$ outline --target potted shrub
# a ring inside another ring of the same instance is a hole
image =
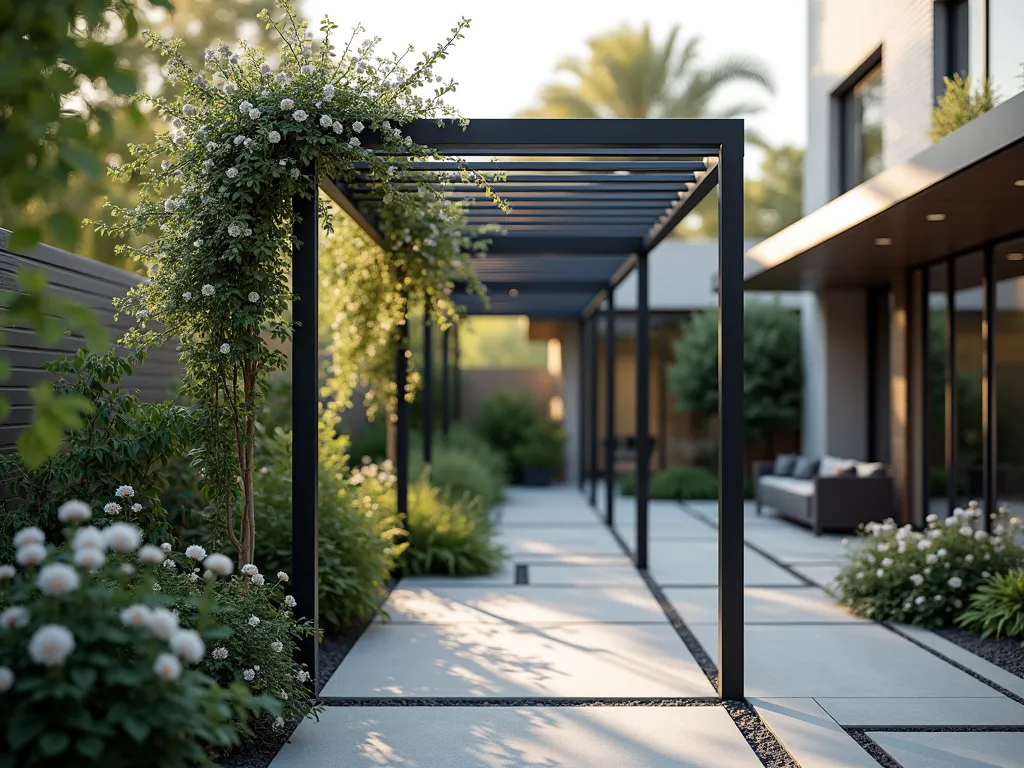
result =
[[[554,473],[563,467],[563,447],[565,436],[559,424],[551,419],[541,419],[532,423],[524,433],[522,442],[513,450],[515,462],[522,467],[522,479],[524,486],[546,486],[552,483]]]

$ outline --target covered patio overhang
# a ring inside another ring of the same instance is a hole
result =
[[[724,699],[743,699],[743,239],[743,171],[744,129],[742,120],[505,119],[471,121],[465,128],[451,121],[415,121],[402,129],[416,143],[434,148],[439,159],[411,161],[409,173],[420,175],[445,199],[466,201],[468,224],[499,226],[501,234],[489,234],[488,256],[472,260],[478,277],[488,290],[487,300],[467,292],[465,285],[455,285],[451,297],[470,314],[524,315],[537,320],[572,320],[578,323],[582,350],[580,410],[581,455],[589,456],[592,471],[597,468],[597,322],[604,318],[609,339],[615,336],[614,288],[633,270],[637,271],[636,358],[648,358],[648,255],[716,185],[719,189],[719,479],[719,695]],[[293,380],[294,392],[293,531],[296,598],[316,617],[317,298],[316,202],[298,198],[293,284],[296,293]],[[358,167],[344,179],[321,179],[319,187],[378,243],[384,244],[375,216],[384,198],[368,172]],[[647,574],[649,461],[636,462],[637,546],[632,558],[643,574]],[[407,511],[409,432],[408,402],[397,399],[396,469],[399,513]],[[648,366],[637,366],[636,455],[649,457]],[[461,182],[461,168],[503,174],[491,187],[512,209],[503,213],[479,186]],[[615,500],[614,440],[606,440],[604,520],[611,527]],[[611,344],[605,362],[607,423],[614,424],[615,363]],[[408,352],[407,341],[396,352],[395,374],[398,391],[404,391]],[[316,649],[311,643],[303,659],[315,670]],[[596,472],[591,472],[590,501],[596,506]],[[373,152],[381,146],[368,136],[363,144]],[[427,325],[423,344],[431,344]]]
[[[846,289],[884,285],[908,269],[990,245],[1008,242],[1024,233],[1024,93],[1008,100],[909,160],[870,179],[749,250],[745,285],[748,290],[817,290]]]

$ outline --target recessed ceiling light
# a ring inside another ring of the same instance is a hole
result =
[[[515,288],[513,288],[508,291],[509,295],[513,297],[518,296],[519,291]]]
[[[1006,259],[1012,261],[1024,261],[1024,253],[1020,252],[1012,252],[1007,254]]]
[[[946,220],[946,214],[942,213],[931,213],[926,215],[926,220],[930,222],[938,222]]]
[[[877,237],[874,241],[876,246],[888,246],[892,244],[892,239],[888,237]]]
[[[1024,187],[1024,179],[1019,179],[1014,182],[1015,186],[1020,187]]]

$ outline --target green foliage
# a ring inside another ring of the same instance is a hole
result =
[[[134,553],[142,532],[124,523],[108,538],[91,528],[93,544],[80,539],[67,549],[44,548],[40,531],[21,532],[18,560],[25,565],[10,581],[0,580],[0,590],[11,604],[0,620],[0,678],[6,686],[0,698],[0,725],[5,747],[0,763],[6,766],[96,766],[126,768],[158,762],[171,768],[213,764],[206,751],[233,747],[252,716],[262,710],[277,715],[277,700],[252,696],[243,684],[222,688],[195,666],[224,632],[211,613],[213,584],[208,584],[190,604],[196,634],[178,629],[178,619],[168,609],[171,601],[154,588],[158,566],[141,564],[146,552]],[[66,532],[69,543],[77,530],[73,524]]]
[[[976,593],[971,595],[968,606],[955,621],[959,626],[979,633],[983,638],[992,637],[1024,637],[1024,569],[1017,568],[1004,574],[995,574],[988,583],[980,585]]]
[[[202,428],[188,409],[170,402],[148,405],[121,384],[145,358],[144,352],[124,356],[115,350],[101,355],[81,351],[72,359],[63,358],[47,365],[47,370],[60,377],[51,389],[56,400],[77,399],[86,405],[86,417],[69,433],[60,453],[32,469],[17,455],[0,455],[0,479],[16,502],[4,501],[8,517],[0,531],[0,558],[10,555],[10,538],[15,528],[28,524],[42,525],[51,536],[57,532],[56,509],[67,497],[79,498],[100,510],[110,503],[107,519],[138,522],[144,530],[163,541],[171,536],[168,514],[160,496],[178,476],[167,469],[186,455],[197,429]],[[131,488],[131,495],[119,496],[115,492],[122,487]]]
[[[746,305],[744,329],[744,416],[747,433],[755,439],[762,439],[777,430],[794,430],[800,427],[803,387],[800,323],[799,315],[776,302],[748,301]],[[718,413],[718,318],[715,309],[693,315],[684,325],[681,338],[674,344],[674,360],[667,373],[669,388],[677,399],[677,408],[708,418]]]
[[[324,422],[320,429],[319,514],[319,565],[320,581],[319,610],[321,626],[330,629],[344,629],[378,611],[384,583],[388,580],[405,545],[397,543],[404,532],[389,500],[391,481],[388,473],[371,464],[352,474],[347,469],[346,438],[335,436],[333,428]],[[279,428],[259,441],[257,457],[256,493],[259,501],[260,536],[257,542],[257,562],[266,573],[292,570],[291,485],[292,434]]]
[[[0,210],[18,212],[19,220],[8,224],[14,229],[10,249],[23,251],[45,237],[58,245],[71,249],[77,240],[79,220],[62,206],[49,207],[45,204],[60,195],[72,177],[96,181],[103,177],[100,148],[111,138],[114,127],[114,111],[96,97],[99,93],[125,98],[135,93],[136,75],[128,60],[121,59],[113,40],[123,41],[137,36],[139,29],[135,0],[52,0],[27,3],[6,2],[0,5],[0,117],[4,137],[0,145]],[[171,10],[169,0],[150,0],[151,6]]]
[[[541,406],[529,393],[499,392],[484,400],[481,404],[477,422],[478,433],[495,449],[503,455],[508,463],[510,474],[513,481],[521,478],[522,465],[518,462],[513,454],[514,450],[523,442],[530,427],[540,419]]]
[[[359,28],[340,52],[331,41],[337,26],[326,20],[316,41],[290,0],[278,0],[279,15],[263,10],[258,16],[277,42],[269,51],[245,45],[236,53],[226,43],[206,52],[202,68],[194,68],[183,52],[184,42],[147,34],[147,44],[166,58],[166,69],[179,94],[173,100],[150,100],[170,124],[170,130],[135,150],[133,160],[114,171],[117,178],[138,178],[142,199],[134,209],[111,205],[112,223],[98,225],[99,232],[120,237],[145,237],[143,244],[126,243],[121,251],[149,266],[152,278],[119,303],[120,311],[140,321],[124,338],[130,346],[143,348],[177,339],[185,371],[183,389],[210,428],[197,437],[197,458],[211,488],[222,500],[224,528],[244,563],[255,556],[254,447],[269,375],[286,367],[280,343],[290,340],[293,328],[289,313],[294,197],[311,194],[319,177],[353,181],[357,163],[381,200],[373,211],[384,241],[383,248],[363,244],[348,252],[341,238],[332,238],[333,220],[323,199],[318,206],[328,238],[322,263],[324,277],[352,300],[344,306],[348,317],[375,319],[373,327],[338,326],[346,339],[335,344],[372,358],[383,334],[392,345],[400,335],[409,302],[425,302],[440,322],[457,313],[446,294],[455,279],[473,281],[467,254],[487,247],[465,220],[463,201],[449,201],[436,188],[434,175],[411,173],[411,163],[437,154],[405,138],[399,126],[418,118],[458,117],[444,100],[456,87],[453,82],[435,84],[434,69],[467,27],[465,19],[452,28],[449,39],[409,67],[402,56],[376,57],[376,39],[358,40]],[[463,166],[461,178],[492,193],[484,176]],[[372,131],[380,146],[372,151],[362,146],[362,131]],[[159,330],[146,327],[149,319],[159,322]],[[358,353],[344,365],[360,365]],[[412,391],[386,395],[409,397]]]
[[[296,646],[302,639],[313,635],[313,625],[307,621],[296,621],[291,600],[286,603],[285,586],[289,578],[285,572],[265,576],[250,566],[234,576],[207,582],[200,575],[206,550],[191,544],[182,554],[170,552],[156,572],[161,594],[171,600],[183,626],[193,627],[202,625],[203,617],[198,608],[208,597],[210,618],[218,624],[218,631],[207,634],[210,644],[199,668],[223,687],[243,684],[252,694],[271,697],[278,702],[274,711],[289,720],[300,719],[321,711],[323,706],[314,706],[308,686],[309,673],[294,660]],[[253,627],[253,616],[259,620]]]
[[[455,423],[450,426],[449,434],[443,438],[442,445],[444,447],[469,453],[475,456],[476,461],[484,466],[493,473],[497,480],[504,486],[508,481],[509,468],[505,456],[497,450],[475,429],[463,423]]]
[[[79,331],[84,336],[87,347],[101,353],[108,344],[106,330],[89,309],[75,301],[54,295],[47,291],[47,279],[43,272],[20,267],[15,276],[16,291],[0,290],[0,305],[4,310],[0,315],[0,344],[4,338],[3,328],[17,326],[32,330],[43,345],[50,346],[67,333],[70,327]],[[87,400],[79,395],[56,396],[50,386],[43,381],[31,389],[33,416],[30,426],[19,435],[17,442],[22,461],[30,469],[36,468],[48,458],[56,454],[67,430],[81,428],[91,407]],[[0,385],[10,377],[10,362],[0,357]],[[10,405],[6,396],[0,395],[0,424],[8,417]]]
[[[1021,522],[1016,518],[1009,519],[1004,509],[991,537],[975,527],[981,513],[973,501],[967,510],[959,509],[942,523],[933,515],[928,515],[928,529],[923,532],[914,531],[909,525],[899,528],[890,520],[865,526],[859,548],[850,553],[835,582],[837,596],[857,614],[876,621],[894,621],[932,627],[948,625],[963,609],[969,596],[994,574],[1004,573],[1024,564],[1024,551],[1015,541]]]
[[[427,470],[430,483],[438,489],[443,502],[452,503],[461,500],[478,503],[483,510],[490,510],[502,499],[505,483],[504,476],[497,471],[498,461],[489,459],[487,454],[477,454],[467,449],[442,445],[433,452],[431,464]],[[414,462],[412,472],[418,474],[419,462]],[[494,450],[487,447],[488,453],[493,454]]]
[[[409,488],[409,546],[401,560],[402,569],[409,575],[435,574],[457,576],[469,576],[493,573],[501,567],[503,556],[501,548],[493,542],[493,529],[487,513],[477,500],[446,503],[437,489],[424,477]]]
[[[536,420],[527,426],[521,440],[512,450],[513,461],[520,467],[527,467],[560,470],[564,462],[563,449],[566,437],[559,423],[551,419],[544,418]]]
[[[679,466],[656,471],[651,476],[649,488],[650,499],[683,500],[687,499],[698,500],[718,498],[718,484],[716,475],[705,468],[694,466]],[[636,478],[634,474],[620,479],[620,492],[626,496],[634,496],[636,491]]]
[[[963,78],[957,72],[951,80],[948,76],[943,78],[945,89],[932,113],[932,126],[927,135],[934,143],[954,132],[994,107],[998,103],[989,80],[983,80],[980,88],[972,92],[970,78]]]

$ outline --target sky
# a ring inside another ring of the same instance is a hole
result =
[[[381,52],[401,50],[410,43],[419,50],[435,48],[462,15],[472,18],[472,26],[452,54],[437,70],[460,83],[450,100],[466,118],[510,117],[530,105],[540,87],[551,78],[557,62],[569,55],[583,55],[588,38],[626,23],[638,26],[649,21],[656,38],[662,39],[673,24],[682,24],[682,38],[698,35],[702,40],[701,61],[709,64],[723,57],[738,55],[759,57],[775,78],[775,96],[759,96],[757,91],[738,84],[723,92],[726,101],[744,101],[752,96],[763,101],[766,109],[749,120],[772,144],[793,143],[803,147],[806,141],[806,0],[671,0],[514,0],[508,3],[473,0],[365,0],[356,3],[345,0],[301,0],[305,17],[318,21],[326,14],[344,30],[360,22],[371,36],[381,36]]]

